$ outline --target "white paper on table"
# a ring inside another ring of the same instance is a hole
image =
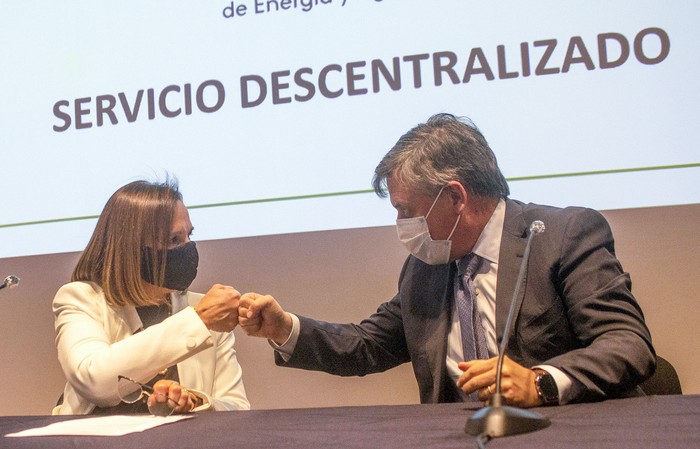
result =
[[[8,437],[17,437],[63,435],[104,436],[118,436],[146,430],[163,425],[194,417],[194,415],[173,415],[165,417],[149,415],[113,415],[109,416],[76,419],[58,422],[42,427],[28,429],[18,432],[4,435]]]

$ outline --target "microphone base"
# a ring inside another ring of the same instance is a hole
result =
[[[493,438],[535,431],[550,426],[550,420],[534,412],[519,408],[507,406],[489,406],[481,409],[469,418],[465,426],[465,432],[473,436],[484,435]]]

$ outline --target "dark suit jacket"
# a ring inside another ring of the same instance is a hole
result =
[[[546,231],[533,239],[525,281],[517,305],[518,315],[505,353],[516,362],[527,367],[542,364],[555,366],[569,375],[581,390],[575,401],[591,401],[634,394],[635,387],[653,372],[655,360],[650,334],[644,322],[642,311],[631,293],[631,281],[615,257],[613,236],[605,219],[597,211],[581,208],[555,208],[506,200],[506,212],[499,258],[496,306],[496,330],[500,341],[504,328],[531,222],[538,219],[545,223]],[[460,400],[459,392],[447,375],[445,363],[453,300],[454,263],[430,266],[410,255],[400,275],[398,294],[391,300],[379,306],[378,311],[358,325],[328,323],[301,317],[300,336],[292,357],[285,363],[277,354],[277,363],[286,366],[315,370],[346,376],[359,376],[383,371],[407,362],[412,362],[423,403],[447,402]]]

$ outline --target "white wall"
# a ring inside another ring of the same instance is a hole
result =
[[[378,304],[393,297],[399,272],[406,254],[397,240],[393,226],[202,242],[198,242],[201,258],[199,275],[193,286],[193,290],[204,291],[214,282],[229,283],[243,292],[253,290],[272,294],[290,311],[332,321],[358,321],[373,312]],[[658,353],[670,360],[679,372],[684,393],[700,395],[700,355],[698,351],[700,312],[698,306],[697,280],[700,273],[698,224],[700,220],[700,204],[683,206],[605,211],[616,237],[618,255],[633,281],[633,289],[645,313]],[[19,287],[0,291],[2,306],[0,352],[0,415],[48,414],[62,390],[64,379],[56,359],[51,304],[55,291],[68,279],[79,254],[68,253],[51,255],[0,259],[0,276],[15,274],[23,279]],[[275,367],[269,345],[263,340],[249,338],[236,329],[237,347],[248,395],[254,408],[279,408],[418,403],[418,396],[410,365],[363,378],[340,378],[324,374]]]

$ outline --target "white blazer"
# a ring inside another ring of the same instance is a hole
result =
[[[180,382],[185,388],[204,399],[204,405],[194,410],[248,410],[250,406],[243,385],[241,368],[237,361],[234,345],[235,338],[233,332],[223,333],[208,330],[192,307],[204,296],[197,293],[171,294],[173,314],[162,322],[137,333],[142,324],[134,306],[112,308],[107,302],[100,286],[89,282],[72,282],[60,288],[53,301],[58,358],[67,380],[63,396],[63,403],[53,408],[53,414],[89,414],[96,406],[108,407],[117,405],[120,401],[117,391],[117,375],[123,375],[140,382],[146,382],[168,366],[177,363]]]

